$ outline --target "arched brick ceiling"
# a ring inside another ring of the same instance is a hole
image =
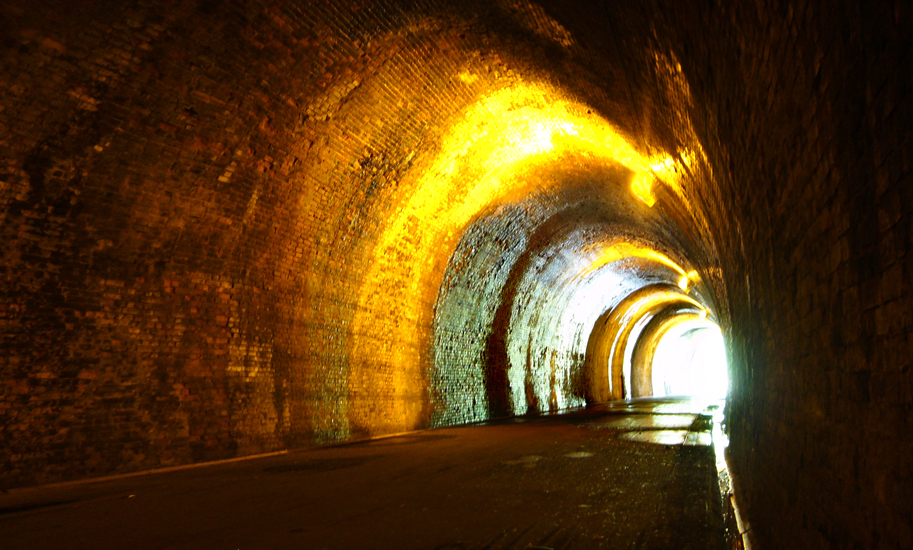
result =
[[[377,0],[340,3],[170,1],[131,3],[0,2],[0,347],[0,477],[4,485],[22,485],[194,462],[581,403],[587,380],[579,376],[590,328],[599,316],[637,288],[694,273],[690,292],[718,319],[730,344],[734,392],[728,406],[734,471],[743,476],[746,505],[761,540],[823,548],[843,541],[901,546],[913,536],[901,510],[911,489],[909,440],[910,184],[910,8],[901,3],[839,5],[744,3]],[[621,260],[612,249],[656,252]]]

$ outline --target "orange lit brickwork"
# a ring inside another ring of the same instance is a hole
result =
[[[35,483],[242,455],[295,446],[412,429],[450,417],[432,381],[434,309],[450,254],[478,214],[498,203],[516,202],[533,188],[524,180],[557,157],[572,154],[596,165],[610,163],[623,172],[611,184],[626,188],[633,172],[670,180],[668,155],[631,138],[630,119],[611,122],[586,102],[585,89],[558,88],[544,77],[543,48],[571,48],[561,24],[536,7],[479,6],[486,22],[480,27],[442,5],[409,12],[393,4],[375,4],[348,20],[330,4],[303,12],[281,4],[232,9],[212,3],[176,2],[171,8],[93,5],[64,11],[52,5],[6,8],[12,37],[2,91],[3,141],[3,355],[4,484]]]
[[[913,493],[910,434],[913,202],[910,81],[912,9],[902,2],[829,4],[606,2],[563,0],[291,2],[282,1],[6,2],[0,11],[0,488],[226,458],[503,415],[580,405],[589,390],[584,357],[593,326],[627,295],[648,284],[672,284],[705,306],[728,338],[733,392],[727,407],[732,471],[754,534],[763,547],[911,547],[908,495]]]

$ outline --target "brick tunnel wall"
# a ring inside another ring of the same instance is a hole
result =
[[[3,381],[0,411],[4,484],[28,484],[229,457],[419,427],[430,420],[428,340],[446,252],[427,265],[428,244],[413,240],[431,230],[409,217],[391,238],[384,231],[409,208],[423,172],[431,168],[447,126],[480,95],[522,83],[522,76],[545,74],[531,59],[558,55],[532,10],[519,25],[504,6],[479,6],[481,23],[434,4],[298,7],[293,4],[237,4],[187,1],[167,3],[3,4],[2,154]]]
[[[329,3],[304,6],[283,2],[44,3],[28,6],[9,0],[0,4],[0,269],[0,473],[3,485],[24,485],[250,454],[476,417],[439,409],[435,310],[451,255],[476,219],[467,217],[454,235],[435,233],[433,220],[408,215],[453,128],[479,99],[535,80],[557,87],[610,121],[641,151],[698,151],[678,190],[659,190],[660,234],[702,273],[730,342],[733,386],[729,410],[733,465],[753,530],[764,547],[910,547],[911,440],[911,219],[911,14],[903,3],[840,7],[757,2],[738,6],[504,1],[455,6],[435,1]]]
[[[629,210],[630,198],[626,186],[605,183],[628,178],[622,169],[588,165],[583,158],[527,177],[539,191],[522,201],[505,203],[482,215],[465,231],[448,264],[435,305],[432,382],[436,404],[432,425],[470,422],[512,415],[565,409],[586,404],[584,359],[589,335],[597,318],[639,287],[658,282],[674,283],[679,276],[631,261],[597,270],[580,269],[598,261],[600,253],[619,239],[627,242],[650,235],[652,248],[675,250],[674,235],[663,235],[656,215],[645,218]],[[555,181],[564,182],[564,187],[557,191]]]
[[[731,316],[732,398],[729,405],[732,465],[743,487],[747,514],[761,547],[832,548],[901,548],[913,545],[909,495],[913,492],[913,440],[909,436],[913,420],[913,375],[910,371],[913,264],[911,254],[913,195],[913,143],[910,139],[913,74],[911,6],[904,2],[838,5],[760,3],[704,13],[705,35],[715,37],[713,43],[688,40],[689,16],[679,19],[676,32],[701,114],[695,117],[702,139],[709,147],[721,193],[719,204],[707,203],[708,217],[715,221]]]

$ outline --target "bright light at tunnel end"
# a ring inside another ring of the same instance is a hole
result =
[[[703,311],[702,319],[683,322],[667,332],[658,344],[653,360],[653,380],[654,396],[674,395],[686,395],[716,400],[726,399],[729,385],[727,356],[724,337],[718,325],[706,319],[706,311]]]

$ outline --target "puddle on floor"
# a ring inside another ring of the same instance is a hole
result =
[[[724,400],[665,398],[639,398],[630,400],[610,402],[604,405],[607,410],[614,412],[668,414],[697,414],[704,413],[711,408],[720,408],[725,404]]]
[[[622,417],[610,417],[587,423],[589,427],[610,429],[629,430],[672,429],[689,430],[697,417],[697,415],[665,414],[661,415],[634,415]]]
[[[619,434],[618,438],[633,441],[663,445],[706,446],[708,447],[712,445],[712,438],[710,433],[704,432],[690,432],[686,430],[650,430],[646,431],[630,431]]]
[[[619,438],[633,441],[663,445],[682,445],[689,433],[687,430],[651,430],[649,431],[630,431],[619,434]]]
[[[713,440],[711,432],[689,432],[683,444],[686,446],[704,446],[709,447],[713,445]]]

